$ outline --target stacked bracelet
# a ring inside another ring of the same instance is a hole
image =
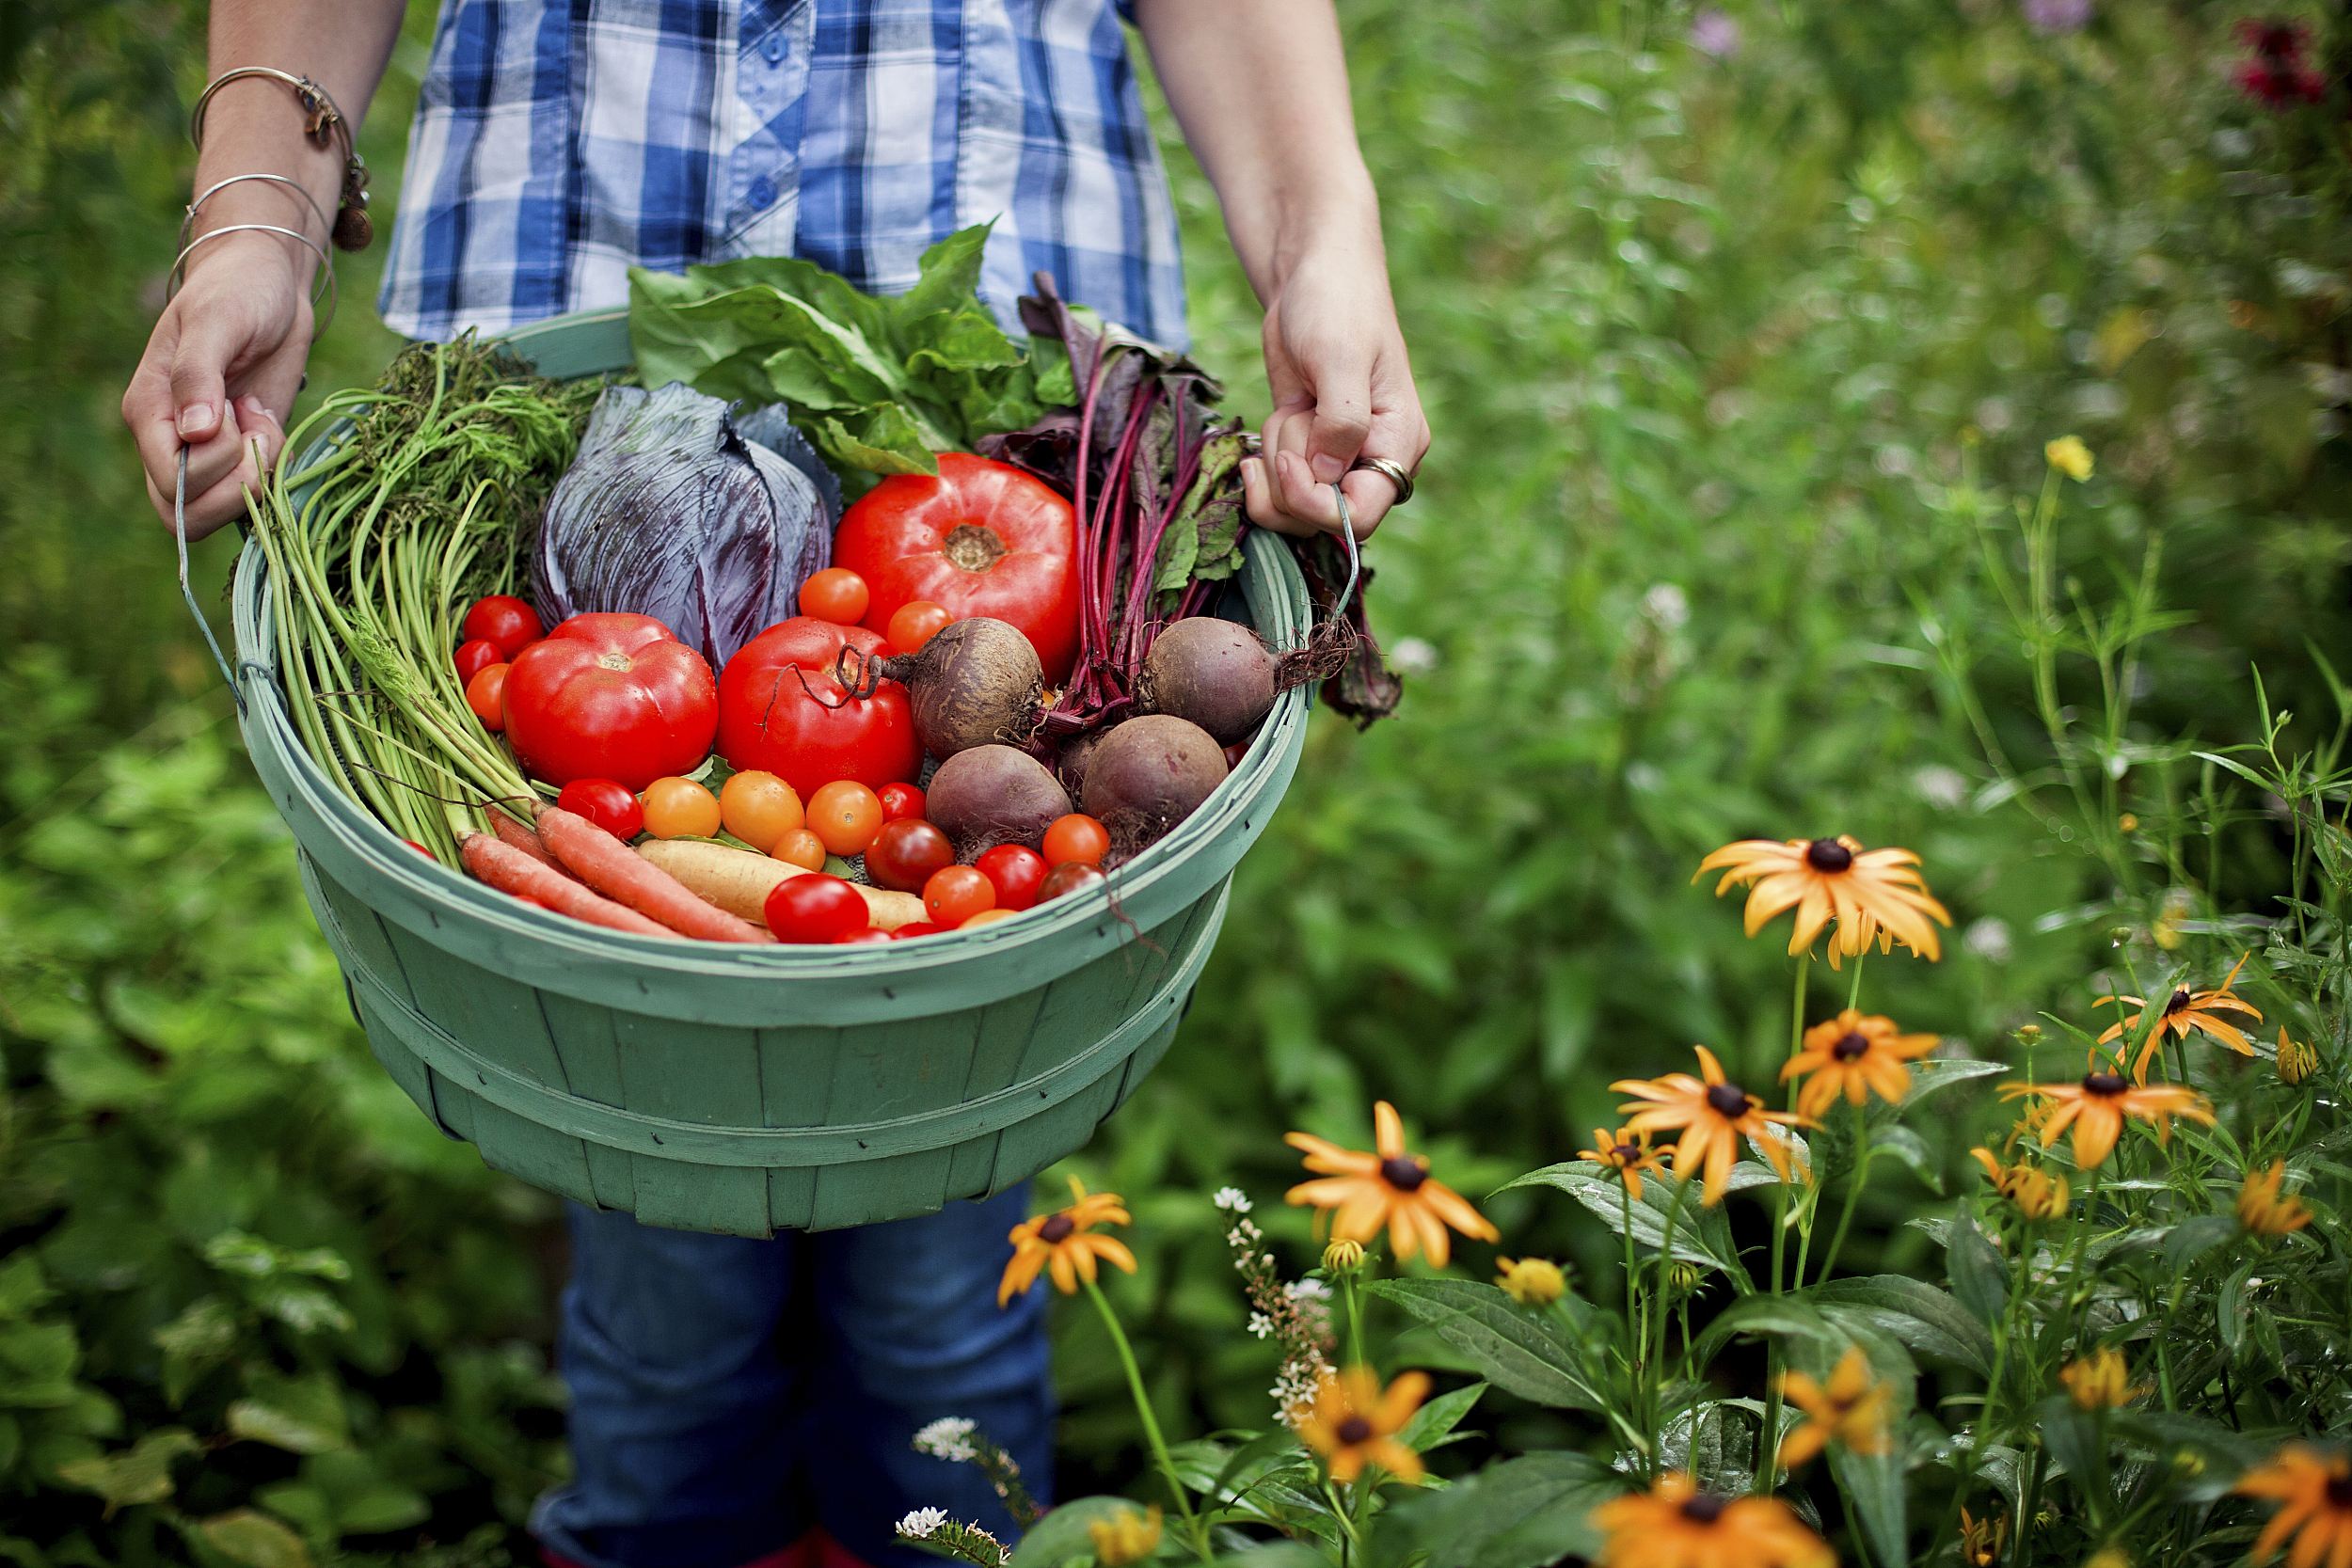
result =
[[[355,150],[351,126],[329,94],[310,78],[270,67],[244,65],[223,72],[209,83],[195,103],[190,121],[190,137],[200,149],[206,111],[214,95],[230,82],[245,78],[267,78],[289,87],[306,114],[305,135],[316,147],[339,149],[343,164],[338,210],[330,229],[335,247],[350,251],[364,249],[373,240],[373,224],[368,213],[368,175],[364,162]]]
[[[321,277],[312,286],[311,302],[314,311],[313,337],[323,333],[333,318],[340,294],[331,257],[320,243],[299,230],[270,223],[248,222],[222,226],[199,234],[183,245],[176,256],[167,281],[167,299],[179,290],[188,258],[202,244],[228,234],[248,231],[269,232],[295,240],[316,252],[321,261]],[[321,296],[327,301],[324,316],[315,313]]]

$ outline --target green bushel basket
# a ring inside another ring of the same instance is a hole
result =
[[[1194,816],[1103,885],[1061,898],[1018,920],[910,944],[846,948],[723,947],[610,932],[530,907],[418,855],[330,784],[299,744],[275,675],[266,558],[248,543],[233,579],[234,672],[243,735],[257,771],[296,839],[306,894],[344,974],[374,1054],[413,1101],[451,1136],[473,1142],[487,1164],[538,1187],[667,1227],[755,1236],[883,1222],[1004,1190],[1080,1148],[1165,1053],[1222,923],[1232,870],[1271,817],[1302,752],[1310,698],[1303,687],[1284,694],[1240,765]],[[513,345],[550,376],[603,373],[631,363],[624,313],[568,316],[514,334]],[[1274,647],[1300,646],[1310,630],[1305,584],[1284,546],[1253,534],[1239,588],[1255,626]]]

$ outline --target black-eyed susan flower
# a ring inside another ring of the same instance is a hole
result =
[[[2115,1147],[2127,1117],[2143,1120],[2154,1127],[2161,1140],[2169,1137],[2171,1117],[2180,1117],[2211,1124],[2216,1117],[2202,1096],[2184,1086],[2172,1085],[2137,1085],[2118,1072],[2102,1070],[2089,1073],[2076,1085],[2006,1084],[1999,1091],[2004,1098],[2031,1095],[2048,1102],[2049,1110],[2040,1120],[2036,1134],[2045,1148],[2071,1126],[2074,1158],[2078,1168],[2088,1170],[2103,1163]]]
[[[1950,913],[1930,894],[1912,851],[1896,847],[1867,849],[1849,835],[1831,838],[1738,841],[1708,855],[1693,880],[1715,869],[1724,871],[1716,893],[1752,884],[1744,912],[1745,931],[1752,937],[1781,912],[1796,911],[1789,955],[1802,954],[1835,922],[1827,955],[1834,969],[1843,957],[1864,954],[1875,940],[1883,952],[1897,942],[1931,960],[1941,957],[1935,925],[1951,926]]]
[[[1824,1384],[1801,1371],[1790,1370],[1781,1378],[1781,1391],[1789,1403],[1805,1414],[1806,1419],[1784,1437],[1778,1457],[1781,1466],[1792,1469],[1804,1465],[1835,1440],[1855,1453],[1877,1454],[1889,1450],[1887,1418],[1892,1395],[1872,1377],[1868,1361],[1858,1346],[1848,1346]]]
[[[1362,1266],[1367,1253],[1362,1243],[1347,1238],[1336,1238],[1327,1245],[1322,1256],[1322,1267],[1325,1273],[1332,1275],[1345,1274]]]
[[[1560,1299],[1566,1291],[1566,1277],[1561,1266],[1549,1259],[1531,1258],[1518,1259],[1501,1258],[1497,1259],[1498,1274],[1494,1284],[1521,1306],[1538,1307],[1549,1306]]]
[[[2135,1076],[2143,1079],[2167,1033],[2184,1039],[2198,1031],[2237,1053],[2255,1055],[2253,1043],[2241,1027],[2217,1015],[2231,1011],[2261,1021],[2260,1011],[2237,996],[2232,988],[2247,958],[2243,956],[2218,987],[2208,990],[2175,989],[2165,998],[2157,1026],[2150,1032],[2134,1067]],[[2138,1031],[2145,1016],[2146,999],[2126,994],[2099,997],[2094,1005],[2129,1006],[2137,1009],[2112,1024],[2098,1037],[2102,1045]]]
[[[1089,1194],[1075,1176],[1069,1179],[1073,1199],[1070,1206],[1022,1223],[1008,1234],[1015,1252],[1005,1269],[997,1293],[1000,1307],[1032,1287],[1041,1270],[1048,1271],[1057,1288],[1066,1294],[1075,1293],[1081,1281],[1091,1283],[1097,1276],[1099,1261],[1107,1261],[1130,1275],[1137,1268],[1133,1253],[1119,1239],[1093,1231],[1094,1226],[1132,1223],[1122,1199],[1113,1193]]]
[[[1500,1233],[1460,1196],[1429,1175],[1429,1161],[1406,1150],[1399,1115],[1388,1101],[1375,1106],[1375,1151],[1352,1151],[1308,1133],[1290,1132],[1285,1140],[1304,1153],[1306,1168],[1320,1178],[1295,1185],[1286,1195],[1288,1203],[1310,1206],[1329,1214],[1334,1236],[1366,1243],[1387,1229],[1394,1255],[1401,1262],[1425,1251],[1432,1264],[1443,1268],[1450,1257],[1449,1227],[1467,1236],[1492,1243]]]
[[[1159,1546],[1163,1531],[1163,1513],[1156,1503],[1144,1510],[1127,1506],[1089,1523],[1089,1538],[1098,1568],[1130,1568],[1148,1560]]]
[[[2290,1562],[2308,1568],[2324,1560],[2332,1565],[2352,1557],[2352,1462],[2344,1454],[2296,1443],[2282,1449],[2273,1460],[2248,1472],[2234,1489],[2241,1495],[2278,1501],[2280,1505],[2254,1543],[2250,1556],[2256,1563],[2267,1560],[2291,1539],[2296,1543]]]
[[[1597,1127],[1593,1130],[1593,1147],[1579,1151],[1579,1160],[1594,1163],[1617,1173],[1629,1195],[1638,1202],[1643,1190],[1643,1172],[1660,1169],[1660,1161],[1651,1147],[1649,1133],[1624,1127],[1613,1133]]]
[[[1703,1077],[1673,1072],[1653,1080],[1619,1080],[1611,1088],[1636,1098],[1619,1108],[1629,1117],[1625,1131],[1636,1133],[1681,1131],[1671,1158],[1677,1177],[1686,1180],[1696,1170],[1704,1170],[1703,1205],[1711,1206],[1721,1201],[1742,1136],[1753,1139],[1785,1181],[1794,1180],[1794,1146],[1778,1132],[1780,1126],[1807,1123],[1801,1114],[1765,1110],[1762,1101],[1727,1079],[1715,1054],[1704,1045],[1695,1047]]]
[[[2088,482],[2093,472],[2094,459],[2089,448],[2078,436],[2069,434],[2045,442],[2044,452],[2045,460],[2050,467],[2078,483]]]
[[[1370,1368],[1357,1367],[1323,1377],[1312,1408],[1296,1427],[1300,1441],[1326,1461],[1333,1482],[1352,1482],[1369,1464],[1401,1481],[1417,1483],[1424,1471],[1420,1456],[1395,1437],[1427,1397],[1431,1380],[1419,1371],[1402,1373],[1383,1391],[1376,1374]]]
[[[2310,1043],[2291,1040],[2282,1025],[2279,1032],[2276,1057],[2276,1070],[2280,1081],[2291,1086],[2299,1085],[2309,1080],[2317,1070],[2319,1063],[2316,1050]]]
[[[2028,1219],[2040,1221],[2052,1220],[2067,1213],[2072,1191],[2066,1178],[2026,1161],[2005,1165],[1986,1148],[1978,1148],[1971,1150],[1994,1190]]]
[[[2304,1228],[2312,1222],[2312,1214],[2298,1197],[2280,1193],[2286,1168],[2282,1161],[2274,1161],[2265,1172],[2247,1172],[2235,1200],[2235,1212],[2240,1224],[2251,1233],[2269,1236],[2284,1235]]]
[[[1799,1094],[1797,1109],[1805,1116],[1818,1117],[1842,1096],[1851,1105],[1862,1106],[1872,1093],[1890,1103],[1899,1103],[1907,1094],[1912,1080],[1906,1063],[1934,1050],[1938,1037],[1927,1034],[1901,1034],[1891,1019],[1849,1008],[1804,1032],[1799,1052],[1783,1066],[1780,1076],[1783,1083],[1803,1075],[1806,1080]]]
[[[2114,1347],[2099,1347],[2061,1368],[2058,1377],[2075,1405],[2087,1411],[2119,1408],[2146,1392],[2145,1386],[2132,1384],[2122,1353]]]
[[[1989,1515],[1977,1519],[1963,1504],[1961,1510],[1960,1547],[1962,1563],[1967,1568],[1994,1568],[2000,1559],[2008,1537],[2008,1520],[2006,1515]]]
[[[1733,1498],[1701,1491],[1687,1472],[1661,1473],[1649,1492],[1619,1497],[1595,1509],[1590,1518],[1605,1538],[1597,1561],[1600,1568],[1834,1568],[1836,1555],[1787,1504],[1774,1497],[1746,1497]]]

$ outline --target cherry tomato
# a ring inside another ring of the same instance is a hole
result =
[[[404,838],[401,842],[408,847],[431,861],[437,863],[437,858],[430,848],[415,841]]]
[[[827,852],[822,842],[815,832],[803,826],[787,832],[770,852],[773,858],[810,871],[822,871],[826,865]]]
[[[791,943],[830,943],[859,934],[870,925],[866,902],[850,882],[826,874],[811,874],[786,879],[770,893],[763,907],[768,927],[780,942]]]
[[[882,637],[863,627],[838,626],[799,615],[766,629],[728,660],[719,684],[718,748],[734,768],[773,770],[805,798],[830,781],[853,780],[870,787],[915,779],[923,763],[907,689],[898,682],[885,681],[868,697],[853,700],[835,680],[836,665],[845,647],[868,656],[882,652]]]
[[[837,625],[855,625],[864,620],[870,597],[865,579],[855,572],[842,567],[830,567],[813,574],[800,588],[797,604],[802,614]]]
[[[581,816],[622,840],[633,839],[645,826],[645,812],[638,798],[624,785],[609,779],[582,779],[564,784],[555,802],[561,809]]]
[[[994,888],[985,875],[973,866],[950,865],[933,873],[924,885],[923,895],[926,911],[932,922],[949,928],[961,926],[970,917],[994,906]]]
[[[495,733],[504,729],[503,693],[511,665],[501,662],[484,667],[471,677],[465,689],[468,705],[486,729]]]
[[[488,596],[473,605],[465,616],[460,629],[465,640],[486,640],[496,644],[501,658],[510,662],[523,648],[545,636],[542,621],[530,605],[519,597],[505,594]]]
[[[834,944],[842,945],[866,944],[886,944],[893,940],[891,933],[870,927],[864,930],[835,939]]]
[[[1057,819],[1047,830],[1042,842],[1044,860],[1056,867],[1072,863],[1098,865],[1109,848],[1109,836],[1103,823],[1094,817],[1081,813],[1072,813]]]
[[[1002,908],[993,908],[980,911],[966,918],[959,929],[971,929],[1016,918],[1018,911]]]
[[[658,838],[716,836],[723,823],[719,800],[702,784],[678,776],[658,778],[646,786],[642,799],[644,828]]]
[[[881,801],[872,789],[854,780],[840,780],[818,788],[809,799],[806,811],[806,824],[829,852],[846,857],[863,853],[874,839],[884,821]]]
[[[517,755],[533,774],[558,785],[581,777],[611,778],[638,790],[660,777],[691,772],[708,755],[718,719],[717,687],[708,665],[698,652],[678,641],[660,620],[642,614],[592,612],[573,616],[515,657],[505,698],[507,735]]]
[[[996,907],[1009,912],[1029,909],[1038,901],[1039,890],[1049,870],[1045,858],[1024,846],[1007,843],[982,852],[974,864],[989,879],[994,889]]]
[[[1239,767],[1247,754],[1252,743],[1251,739],[1245,739],[1224,748],[1228,771]]]
[[[893,940],[909,940],[918,937],[940,933],[946,928],[928,921],[914,921],[901,926],[891,933]]]
[[[1064,895],[1081,890],[1108,879],[1097,865],[1082,862],[1072,862],[1057,866],[1046,876],[1039,890],[1039,903],[1049,902]]]
[[[878,884],[896,891],[914,892],[921,890],[934,872],[955,863],[953,846],[944,832],[927,821],[915,818],[884,823],[865,851],[867,872]]]
[[[932,601],[917,599],[907,602],[891,615],[886,625],[885,639],[890,649],[901,655],[917,652],[934,635],[953,619],[946,608]]]
[[[719,798],[725,831],[764,852],[772,849],[784,835],[803,825],[803,808],[799,794],[775,774],[757,768],[733,774],[722,786]]]
[[[892,783],[882,786],[878,792],[886,822],[924,817],[927,810],[927,799],[924,791],[914,784],[903,783]]]
[[[462,643],[453,654],[453,663],[461,686],[470,683],[473,676],[490,664],[506,661],[506,657],[494,641],[482,638],[476,638]]]

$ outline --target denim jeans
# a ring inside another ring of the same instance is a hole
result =
[[[540,1499],[531,1526],[544,1548],[588,1568],[729,1568],[776,1551],[817,1526],[875,1568],[936,1562],[893,1539],[893,1523],[911,1509],[935,1505],[1009,1540],[1010,1520],[977,1468],[914,1452],[913,1433],[940,1417],[968,1417],[1014,1456],[1038,1497],[1046,1495],[1054,1415],[1041,1291],[999,1309],[994,1297],[1009,1229],[1026,1216],[1026,1185],[985,1202],[957,1204],[935,1215],[855,1229],[758,1241],[646,1227],[629,1216],[571,1206],[572,1279],[563,1297],[558,1365],[569,1389],[574,1480]]]

